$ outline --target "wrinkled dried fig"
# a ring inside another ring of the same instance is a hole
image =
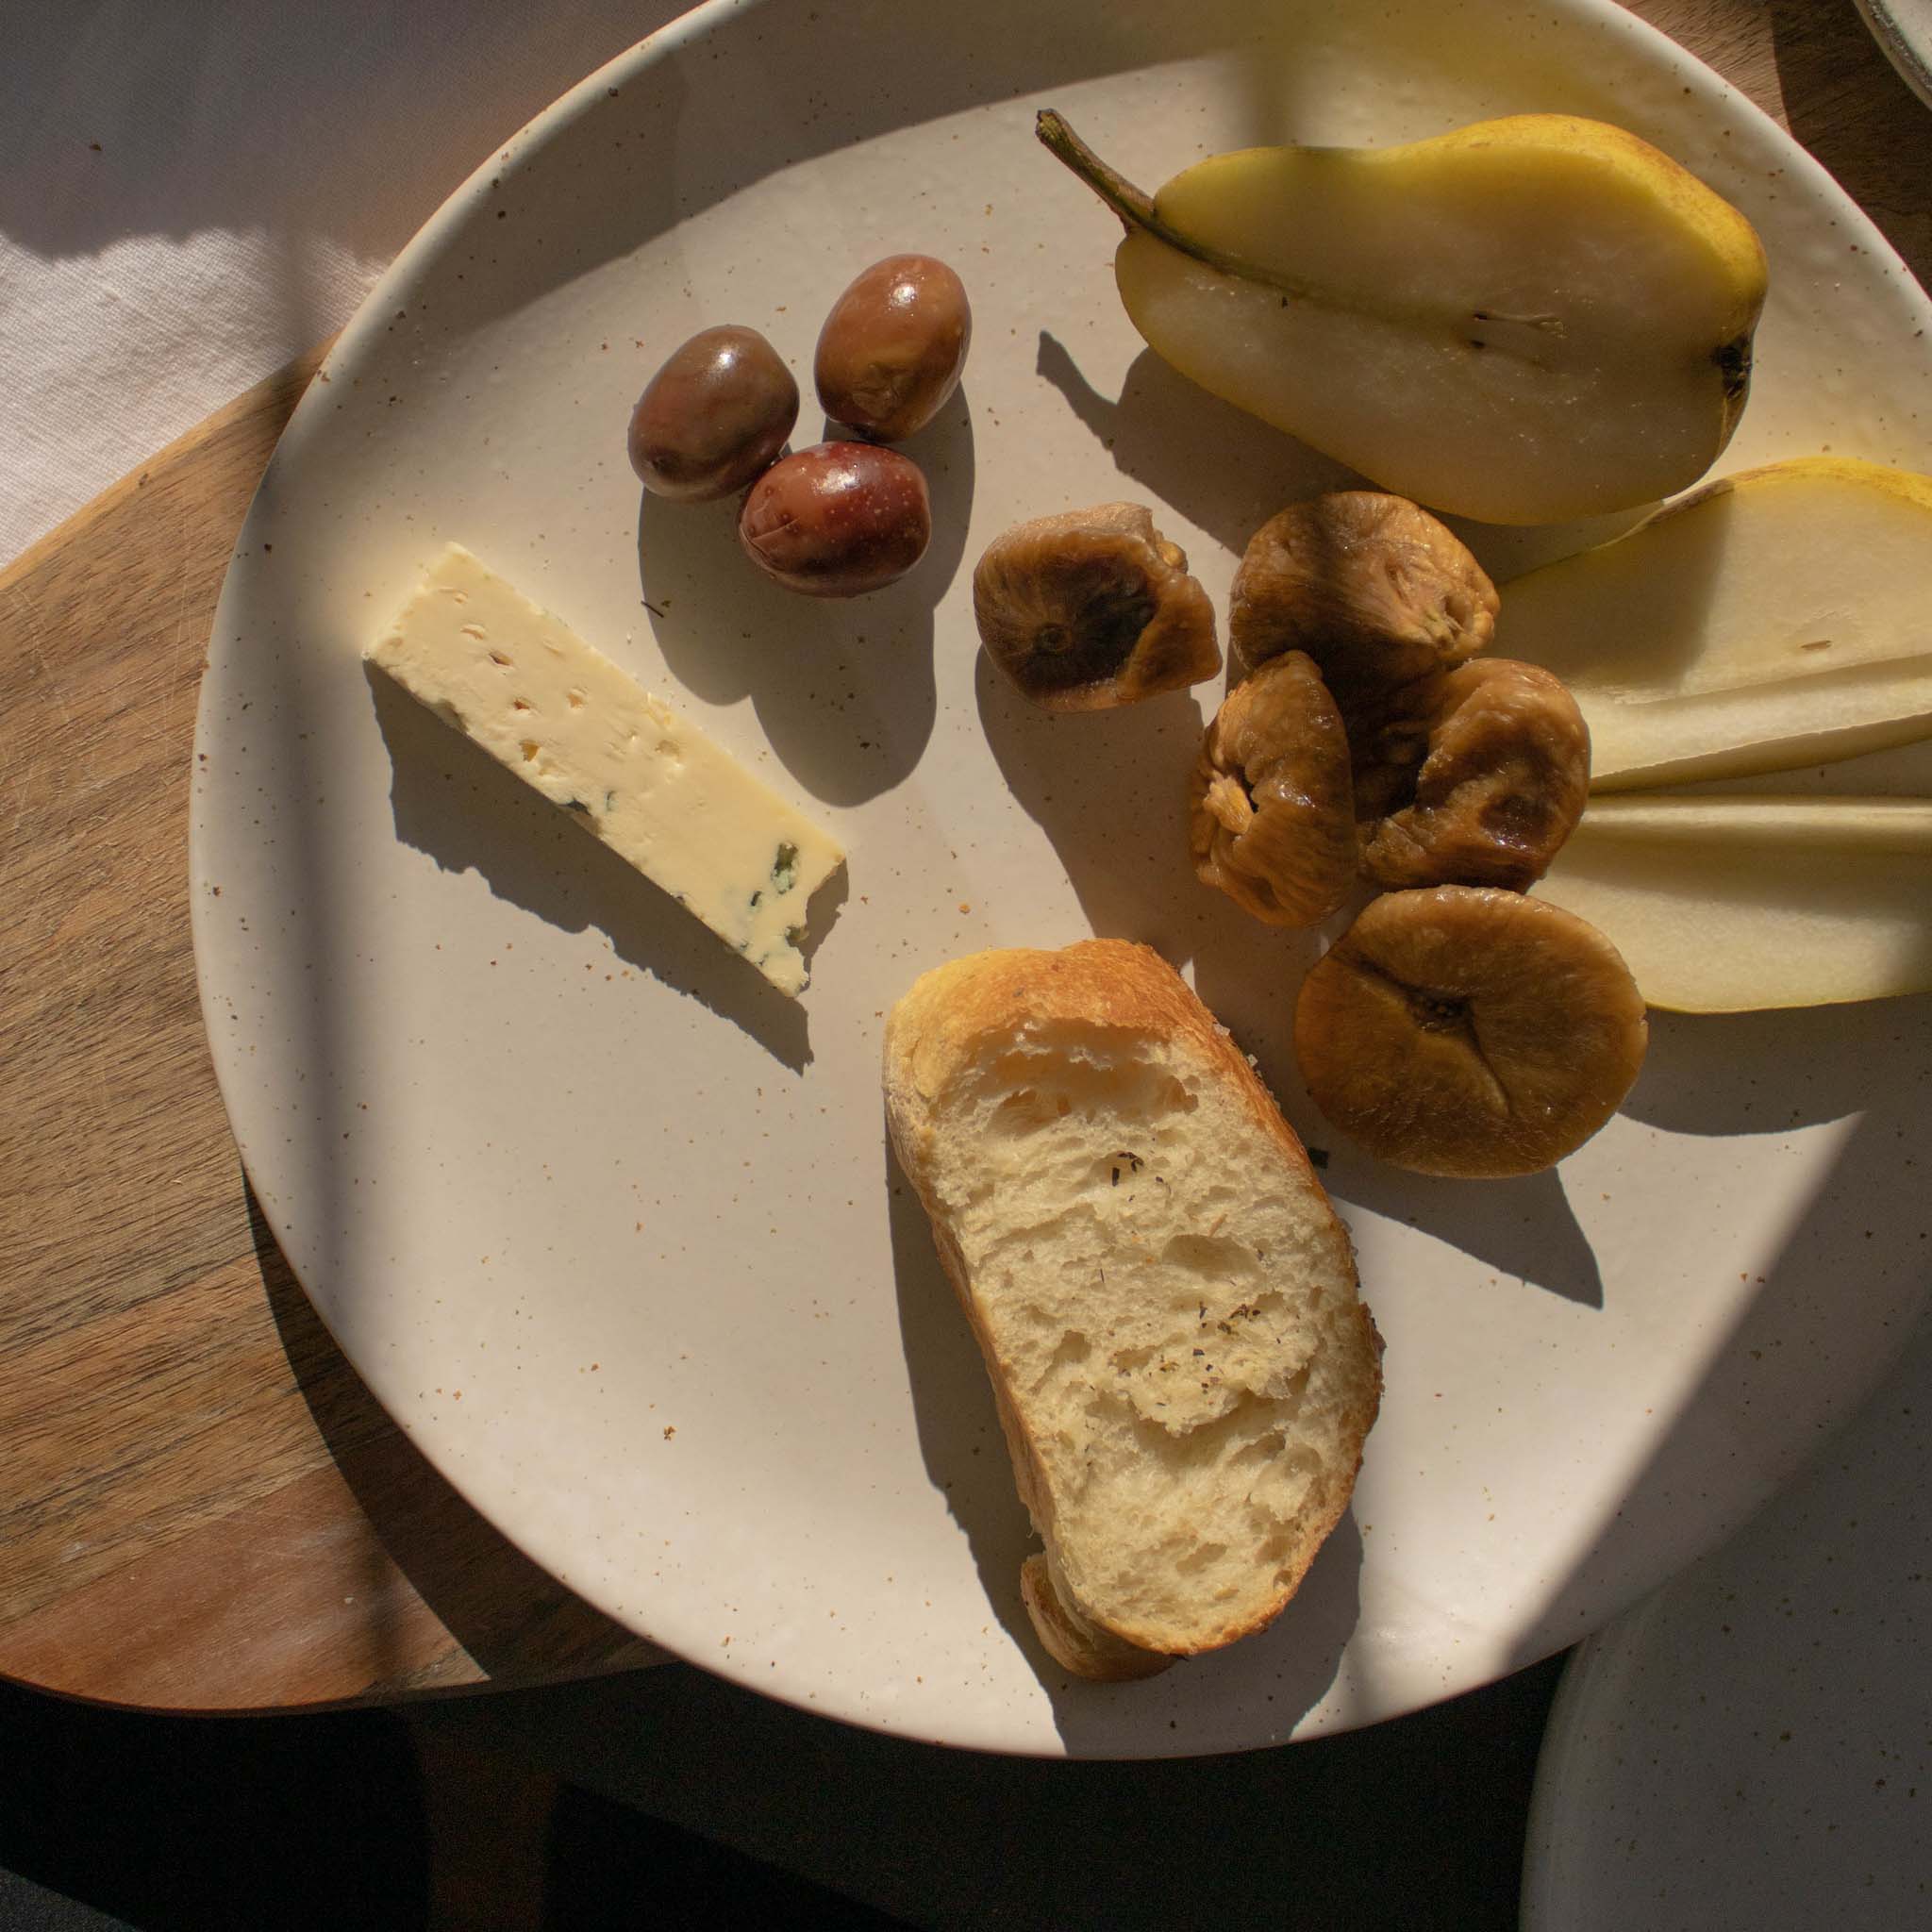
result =
[[[1295,1013],[1295,1051],[1309,1093],[1327,1120],[1369,1152],[1402,1168],[1445,1176],[1497,1177],[1535,1173],[1566,1157],[1605,1124],[1630,1090],[1643,1058],[1647,1038],[1644,1003],[1622,957],[1596,927],[1547,902],[1503,890],[1443,886],[1391,893],[1374,900],[1304,980]]]
[[[994,541],[980,558],[974,576],[974,619],[989,655],[1028,698],[1052,710],[1092,709],[1128,704],[1212,676],[1222,666],[1211,605],[1200,584],[1188,574],[1185,552],[1160,536],[1146,507],[1117,503],[1048,516],[1015,526]]]
[[[1229,610],[1230,653],[1240,676],[1290,648],[1312,657],[1346,716],[1357,701],[1372,700],[1474,655],[1491,641],[1499,601],[1494,587],[1470,552],[1441,522],[1406,499],[1374,491],[1333,492],[1289,506],[1252,537],[1232,584]]]
[[[1546,872],[1582,814],[1590,781],[1590,741],[1587,726],[1572,695],[1552,673],[1513,659],[1478,658],[1403,689],[1373,721],[1352,722],[1356,801],[1365,876],[1391,890],[1451,883],[1525,890]]]
[[[1341,714],[1309,657],[1294,650],[1273,659],[1229,694],[1208,727],[1190,793],[1190,847],[1197,874],[1266,924],[1286,926],[1314,926],[1338,909],[1352,890],[1357,856],[1349,748]]]

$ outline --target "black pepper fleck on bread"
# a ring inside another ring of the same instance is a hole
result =
[[[1045,1546],[1023,1569],[1023,1593],[1042,1645],[1065,1667],[1088,1677],[1136,1677],[1260,1630],[1282,1610],[1347,1506],[1380,1396],[1380,1340],[1358,1294],[1351,1243],[1297,1139],[1246,1059],[1180,977],[1149,947],[1093,940],[1059,951],[993,950],[926,973],[891,1012],[885,1037],[885,1095],[893,1144],[930,1217],[936,1244],[987,1360],[1020,1491]]]

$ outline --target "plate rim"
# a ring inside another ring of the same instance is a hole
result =
[[[197,701],[191,778],[210,733],[214,666],[230,658],[231,604],[247,594],[241,581],[253,532],[283,462],[296,460],[328,407],[323,379],[341,373],[379,335],[402,294],[434,260],[445,238],[491,193],[505,169],[549,142],[598,101],[734,17],[805,6],[807,0],[702,0],[700,4],[602,62],[491,149],[403,244],[332,342],[278,441],[236,538],[218,600]],[[1932,334],[1932,299],[1864,208],[1790,131],[1734,83],[1651,22],[1611,0],[1542,0],[1553,14],[1627,35],[1647,64],[1670,67],[1704,96],[1705,108],[1751,123],[1816,194],[1829,200],[1876,271],[1918,305]],[[353,1368],[362,1374],[288,1248],[285,1204],[257,1185],[250,1138],[236,1106],[243,1058],[217,1024],[215,909],[198,884],[208,875],[208,841],[217,835],[192,787],[186,879],[198,1002],[218,1090],[243,1168],[278,1248],[308,1304]],[[1054,1732],[1032,1740],[989,1743],[893,1723],[891,1711],[805,1702],[802,1693],[718,1672],[702,1653],[680,1647],[646,1626],[648,1607],[604,1603],[576,1578],[558,1578],[602,1613],[676,1657],[799,1709],[881,1733],[963,1749],[1046,1758],[1156,1755],[1147,1751],[1083,1750]],[[1476,1667],[1372,1717],[1344,1719],[1314,1732],[1294,1726],[1290,1741],[1391,1721],[1525,1668],[1563,1647],[1560,1640],[1533,1650],[1497,1643]],[[383,1406],[411,1444],[498,1535],[554,1577],[559,1574],[496,1517],[485,1497],[474,1492],[462,1458],[440,1430],[406,1422]],[[1595,1635],[1688,1565],[1644,1586],[1592,1625]],[[1238,1745],[1176,1745],[1169,1756],[1267,1747],[1280,1740],[1257,1738]],[[1871,1391],[1828,1433],[1848,1424]],[[1793,1471],[1771,1493],[1780,1494],[1803,1471]],[[1726,473],[1723,455],[1703,480]],[[1474,0],[1490,11],[1497,0]]]

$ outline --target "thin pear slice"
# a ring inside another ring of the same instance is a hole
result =
[[[1645,796],[1595,798],[1535,894],[1574,912],[1603,931],[1625,958],[1649,1006],[1680,1011],[1717,1012],[1829,1004],[1932,991],[1932,800],[1810,796]]]
[[[1156,351],[1201,386],[1352,466],[1386,489],[1456,514],[1501,524],[1554,523],[1645,504],[1694,483],[1724,448],[1748,393],[1752,338],[1767,286],[1763,249],[1745,217],[1674,161],[1627,132],[1594,121],[1544,113],[1493,120],[1391,149],[1263,147],[1215,157],[1183,172],[1150,199],[1097,158],[1056,113],[1040,116],[1040,138],[1106,200],[1128,227],[1116,257],[1117,284],[1131,321]]]
[[[1932,477],[1854,459],[1822,457],[1775,463],[1711,483],[1617,541],[1532,572],[1503,587],[1497,648],[1555,671],[1575,695],[1592,735],[1592,789],[1606,791],[1798,768],[1932,737]]]

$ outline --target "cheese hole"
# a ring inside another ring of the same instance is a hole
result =
[[[513,700],[513,709],[519,712],[528,712],[533,708],[525,701],[519,698]]]
[[[581,691],[573,688],[568,693],[568,701],[570,708],[574,709],[582,708],[586,702],[585,695]]]
[[[540,747],[536,741],[524,740],[521,746],[524,761],[528,762],[534,761],[539,755]]]
[[[509,667],[511,662],[510,658],[503,653],[492,650],[490,654],[491,660],[501,666]]]

